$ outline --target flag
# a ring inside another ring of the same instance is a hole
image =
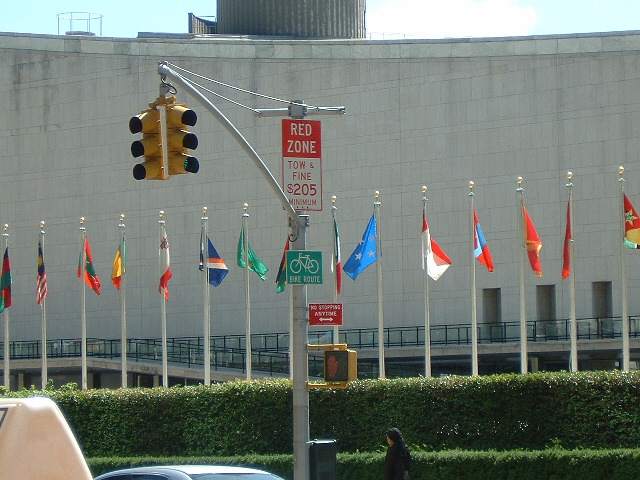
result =
[[[360,242],[344,265],[343,269],[354,281],[360,273],[377,260],[377,253],[376,249],[377,243],[377,231],[375,213],[372,216]]]
[[[627,248],[638,249],[640,248],[640,220],[636,211],[626,195],[624,193],[624,221],[625,228],[624,243]]]
[[[567,206],[567,213],[566,228],[564,244],[563,255],[562,278],[565,279],[569,277],[571,273],[571,266],[570,243],[572,239],[571,223],[570,210],[571,201],[569,199]]]
[[[37,280],[37,304],[40,305],[44,299],[44,298],[49,296],[48,292],[48,288],[45,268],[41,243],[40,241],[38,244],[38,257]]]
[[[166,232],[165,226],[162,224],[162,235],[159,252],[161,265],[161,275],[159,285],[159,291],[161,294],[164,289],[164,296],[166,300],[169,300],[169,295],[168,282],[172,275],[170,268],[170,261],[169,244]]]
[[[341,294],[342,281],[342,276],[341,253],[340,246],[339,233],[337,223],[335,217],[333,218],[334,236],[334,249],[332,265],[331,266],[332,270],[335,274],[335,280],[336,294],[339,295]]]
[[[282,257],[276,279],[277,288],[277,292],[279,293],[284,291],[286,286],[286,276],[287,270],[286,255],[290,245],[289,235],[287,238],[284,249]]]
[[[85,281],[93,290],[96,294],[100,295],[100,288],[101,284],[93,266],[92,258],[88,240],[88,237],[85,236],[84,242],[85,258],[85,264],[84,273]],[[79,257],[78,270],[78,278],[82,278],[82,250]]]
[[[531,267],[533,272],[540,277],[542,277],[542,271],[540,262],[539,253],[542,247],[542,243],[524,205],[522,205],[525,225],[525,244]]]
[[[423,210],[422,243],[422,269],[436,282],[444,272],[448,269],[451,264],[451,261],[434,240],[430,236],[430,230],[426,218],[426,214]]]
[[[114,260],[112,272],[112,281],[115,288],[120,289],[122,276],[126,271],[126,247],[125,238],[123,234],[121,245],[120,243],[119,247]]]
[[[493,272],[494,268],[492,257],[481,227],[474,208],[473,212],[474,218],[474,257],[487,268],[489,272]]]
[[[0,281],[1,298],[0,299],[0,312],[11,306],[12,302],[11,291],[12,280],[11,269],[8,251],[8,247],[6,247],[3,259]]]
[[[247,246],[248,256],[248,269],[254,272],[265,282],[268,269],[260,260],[254,252],[250,244]],[[239,267],[243,268],[247,267],[244,256],[245,240],[244,226],[243,228],[238,242],[237,257],[237,263]]]
[[[208,282],[215,287],[219,285],[228,273],[228,269],[224,261],[220,256],[208,236],[207,235],[208,252],[206,262],[206,266],[208,269]],[[200,261],[199,270],[204,272],[204,243],[204,230],[201,235],[200,250]]]

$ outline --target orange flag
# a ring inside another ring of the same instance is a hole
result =
[[[525,227],[525,242],[530,264],[534,273],[540,277],[542,277],[542,273],[539,255],[542,245],[536,230],[528,214],[526,208],[522,205],[523,211]]]

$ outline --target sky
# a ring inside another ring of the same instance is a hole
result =
[[[376,39],[425,38],[493,37],[640,30],[640,0],[367,0],[366,27],[368,37]],[[72,30],[89,30],[101,36],[136,38],[140,32],[186,33],[188,29],[188,12],[203,17],[216,17],[216,0],[211,0],[134,2],[123,0],[100,1],[96,0],[28,0],[17,5],[6,0],[0,0],[0,6],[4,4],[0,18],[0,32],[10,32],[48,34],[63,34],[70,29],[69,21],[57,15],[69,12],[89,12],[102,14],[102,21],[92,20],[88,27],[86,21],[75,22]]]

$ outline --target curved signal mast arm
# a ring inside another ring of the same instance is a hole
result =
[[[229,120],[203,95],[183,77],[169,68],[165,61],[158,64],[158,73],[164,78],[168,77],[181,86],[215,117],[227,130],[246,152],[271,186],[276,196],[291,219],[292,224],[291,227],[294,228],[299,224],[299,217],[287,198],[282,189],[258,154],[243,136]]]

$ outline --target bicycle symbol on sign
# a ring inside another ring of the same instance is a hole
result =
[[[303,269],[310,274],[314,274],[318,272],[319,268],[319,264],[317,260],[311,259],[309,255],[299,255],[299,258],[293,259],[290,263],[289,267],[292,273],[296,274],[300,273]]]

